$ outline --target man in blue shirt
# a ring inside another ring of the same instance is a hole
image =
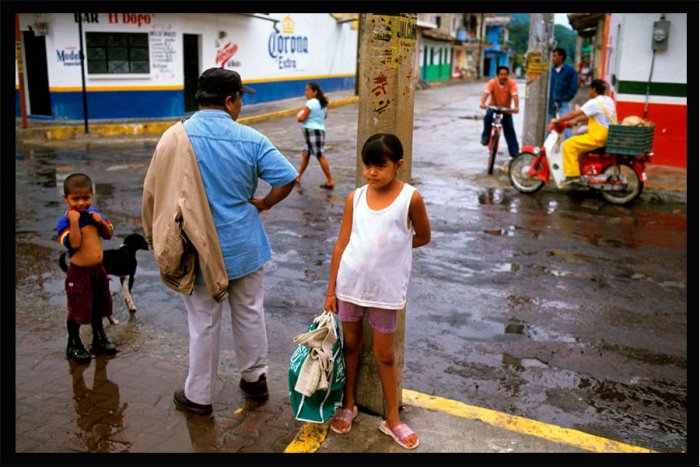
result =
[[[576,70],[570,65],[565,63],[567,52],[562,48],[555,48],[552,54],[552,67],[550,75],[549,102],[548,121],[559,116],[567,114],[571,111],[569,103],[576,96],[578,89],[578,76]],[[571,130],[567,128],[564,133],[567,138],[571,136]]]
[[[255,93],[253,89],[243,85],[240,75],[235,71],[211,67],[200,76],[196,96],[200,106],[198,111],[183,124],[195,155],[220,245],[229,282],[228,293],[235,350],[241,373],[240,387],[246,396],[259,402],[268,399],[266,379],[268,368],[268,348],[263,306],[263,266],[271,257],[271,248],[259,215],[260,211],[268,210],[288,196],[293,188],[297,171],[264,134],[236,122],[241,110],[243,93]],[[202,274],[198,271],[192,295],[184,295],[189,325],[189,369],[184,388],[175,392],[174,401],[178,409],[206,416],[211,413],[217,372],[223,303],[217,303],[207,291]],[[259,178],[272,187],[264,197],[255,197]],[[208,252],[196,252],[201,257]]]

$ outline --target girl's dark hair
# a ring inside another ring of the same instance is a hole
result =
[[[328,100],[325,96],[318,83],[314,82],[310,82],[306,84],[309,86],[311,90],[317,92],[316,97],[319,101],[320,104],[322,108],[326,107],[328,104]]]
[[[380,165],[384,164],[386,159],[390,159],[392,162],[396,163],[403,159],[403,148],[401,142],[394,134],[384,133],[379,133],[369,137],[362,148],[361,156],[364,165]]]
[[[68,195],[75,190],[82,189],[90,189],[92,192],[93,185],[90,177],[82,173],[75,173],[70,175],[64,180],[63,187],[64,191],[64,195]]]

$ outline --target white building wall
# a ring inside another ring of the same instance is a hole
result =
[[[297,38],[296,43],[306,45],[305,51],[292,50],[291,41],[286,39],[286,51],[277,47],[270,54],[270,40],[274,31],[272,22],[239,14],[194,14],[146,13],[142,15],[140,25],[135,14],[111,13],[98,13],[98,22],[83,22],[83,32],[143,32],[149,34],[150,72],[146,74],[102,75],[88,74],[86,68],[86,85],[90,87],[111,86],[145,87],[164,86],[181,86],[183,82],[182,34],[195,34],[201,37],[200,71],[213,66],[222,66],[215,60],[227,51],[236,51],[223,65],[227,68],[235,69],[249,82],[334,75],[353,75],[356,67],[357,31],[351,29],[350,23],[339,24],[328,14],[270,14],[269,17],[282,21],[287,16],[293,21],[292,37]],[[49,32],[46,36],[47,61],[50,87],[69,88],[81,86],[78,26],[72,14],[36,13],[20,15],[20,26],[23,31],[37,22],[47,23]],[[285,43],[282,26],[281,22],[276,25]]]
[[[616,56],[611,59],[612,71],[620,81],[647,81],[651,70],[652,54],[652,41],[653,23],[661,18],[661,13],[655,14],[627,13],[625,14],[613,14],[611,19],[609,44],[625,52],[619,55],[614,48],[612,52]],[[687,25],[687,15],[679,13],[665,14],[666,20],[671,21],[668,50],[656,52],[652,81],[668,83],[687,83],[687,59],[686,55]],[[620,38],[615,37],[620,24]]]

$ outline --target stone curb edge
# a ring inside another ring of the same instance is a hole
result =
[[[420,393],[412,390],[404,389],[403,394],[404,403],[416,407],[448,414],[454,416],[481,421],[495,427],[548,440],[557,443],[566,444],[596,453],[656,453],[656,451],[592,435],[576,430],[564,428],[530,419],[465,404],[461,402]],[[314,453],[319,450],[329,431],[329,422],[324,424],[306,423],[283,452],[287,453]]]

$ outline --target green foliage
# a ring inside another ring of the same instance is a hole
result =
[[[516,25],[511,24],[509,27],[509,39],[512,44],[512,51],[517,54],[523,54],[527,52],[528,43],[529,35],[529,23],[514,24]]]
[[[509,26],[509,39],[511,43],[511,50],[516,54],[526,54],[529,40],[529,14],[513,14],[514,19]],[[554,35],[556,40],[557,46],[565,49],[567,53],[567,63],[574,65],[577,33],[563,25],[556,24],[554,28]],[[527,23],[521,21],[527,16]],[[514,22],[517,15],[519,18],[518,22]]]
[[[508,15],[512,17],[511,25],[518,25],[522,24],[529,25],[531,14],[532,13],[507,13],[504,15]]]
[[[557,47],[563,48],[567,53],[567,57],[566,62],[576,67],[575,63],[576,39],[577,35],[576,31],[570,29],[562,25],[557,24],[554,31]]]

